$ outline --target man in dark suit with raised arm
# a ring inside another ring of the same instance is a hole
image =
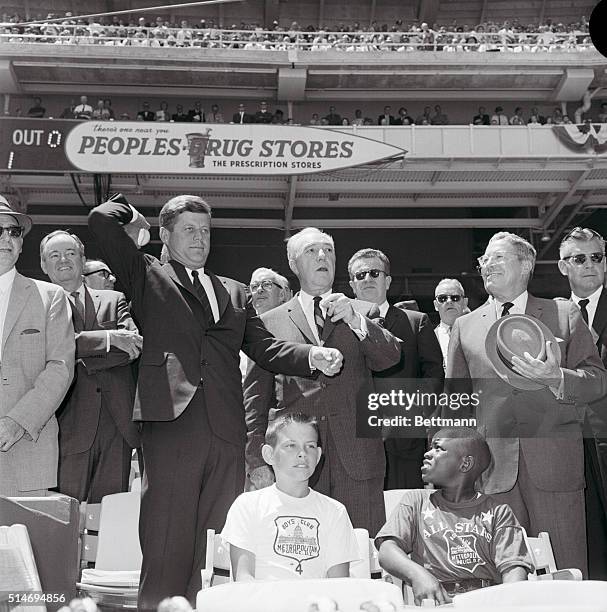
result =
[[[155,610],[159,601],[170,595],[184,595],[193,603],[201,584],[200,571],[205,562],[206,528],[221,530],[230,504],[243,489],[245,429],[239,361],[239,349],[265,368],[309,377],[314,367],[331,376],[340,371],[342,356],[337,350],[275,340],[256,315],[241,283],[217,276],[204,267],[210,250],[211,207],[198,196],[180,195],[166,202],[159,215],[160,237],[168,251],[169,261],[164,264],[137,249],[149,240],[149,222],[119,194],[90,212],[89,225],[103,256],[123,286],[144,338],[133,417],[142,422],[142,446],[145,465],[140,521],[140,535],[143,557],[138,605],[140,610]]]
[[[397,339],[369,318],[377,309],[374,305],[349,298],[332,290],[335,272],[335,251],[332,237],[315,228],[305,228],[291,237],[286,245],[290,267],[300,282],[301,290],[294,298],[262,315],[262,319],[272,333],[284,339],[339,349],[344,357],[344,368],[334,379],[322,376],[312,379],[272,373],[255,365],[244,380],[246,415],[249,439],[247,446],[247,465],[252,485],[259,489],[273,482],[271,471],[261,456],[263,437],[269,421],[287,413],[302,412],[318,418],[324,459],[317,467],[310,483],[313,489],[336,499],[345,505],[354,526],[365,528],[374,535],[385,522],[383,491],[385,464],[382,440],[378,438],[361,438],[357,429],[357,419],[367,417],[365,402],[373,388],[372,371],[383,370],[395,364],[401,358]]]
[[[387,300],[387,292],[391,283],[389,258],[380,250],[367,248],[358,251],[350,259],[348,266],[350,285],[358,299],[374,302],[378,305],[380,318],[385,328],[398,338],[401,351],[400,362],[386,370],[374,373],[377,391],[403,388],[412,394],[417,390],[438,393],[442,391],[444,376],[441,349],[427,314],[410,310],[402,310],[390,305]],[[396,428],[390,431],[385,443],[386,463],[385,489],[408,488],[424,488],[420,468],[426,448],[426,441],[424,429],[416,431],[410,429]],[[427,406],[430,413],[435,406]]]

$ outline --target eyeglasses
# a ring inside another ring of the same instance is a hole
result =
[[[97,270],[89,272],[83,274],[83,276],[89,276],[95,274],[101,274],[106,280],[113,276],[113,274],[109,271],[105,269],[99,269],[101,270]]]
[[[7,232],[10,237],[17,238],[22,236],[24,231],[24,227],[18,226],[12,226],[4,227],[0,226],[0,236],[2,236],[4,232]]]
[[[275,282],[268,279],[260,282],[254,282],[250,284],[249,288],[252,293],[257,291],[261,287],[266,291],[270,291],[274,285],[275,286],[282,289],[280,285]]]
[[[447,300],[451,300],[452,302],[456,303],[463,299],[466,296],[464,296],[457,294],[442,294],[435,296],[435,298],[438,302],[442,304],[447,302]]]
[[[599,252],[595,252],[588,255],[582,253],[574,255],[563,257],[563,261],[570,261],[574,264],[578,266],[584,265],[588,257],[592,263],[601,263],[605,257],[604,253]]]
[[[378,278],[381,273],[386,273],[382,270],[376,269],[370,269],[355,273],[354,276],[355,279],[361,281],[365,279],[368,275],[372,278]]]

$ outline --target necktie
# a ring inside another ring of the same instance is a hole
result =
[[[200,281],[198,270],[192,270],[192,279],[194,288],[203,308],[204,312],[205,325],[208,327],[214,324],[214,318],[211,306],[206,292]]]
[[[313,300],[314,304],[314,311],[313,309],[314,318],[318,332],[319,338],[322,339],[322,336],[324,325],[325,320],[323,316],[322,311],[320,307],[320,302],[322,298],[320,296],[316,296]]]
[[[502,310],[501,317],[508,315],[510,310],[514,305],[512,302],[504,302],[502,306]]]
[[[70,294],[73,299],[73,303],[76,311],[80,317],[83,323],[85,319],[85,312],[84,305],[80,299],[79,291],[75,291],[70,293]]]
[[[588,299],[583,299],[578,302],[578,305],[580,309],[582,317],[587,325],[588,325],[589,321],[588,315],[587,306],[588,305],[590,300]]]

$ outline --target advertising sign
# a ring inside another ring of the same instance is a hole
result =
[[[132,122],[104,122],[91,121],[77,124],[66,137],[65,154],[73,166],[81,171],[103,173],[215,174],[260,174],[281,175],[313,173],[341,169],[404,155],[404,149],[350,133],[307,127],[263,125],[257,124],[250,125]]]

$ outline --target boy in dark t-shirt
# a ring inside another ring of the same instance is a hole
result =
[[[498,503],[493,497],[475,491],[474,483],[490,464],[491,456],[487,443],[477,431],[466,427],[442,428],[433,436],[431,448],[425,455],[421,470],[424,482],[434,484],[439,490],[408,490],[375,539],[380,565],[391,574],[403,580],[412,586],[416,604],[420,606],[423,599],[432,599],[437,605],[449,603],[453,594],[498,583],[526,580],[528,574],[533,568],[520,524],[508,504]]]

